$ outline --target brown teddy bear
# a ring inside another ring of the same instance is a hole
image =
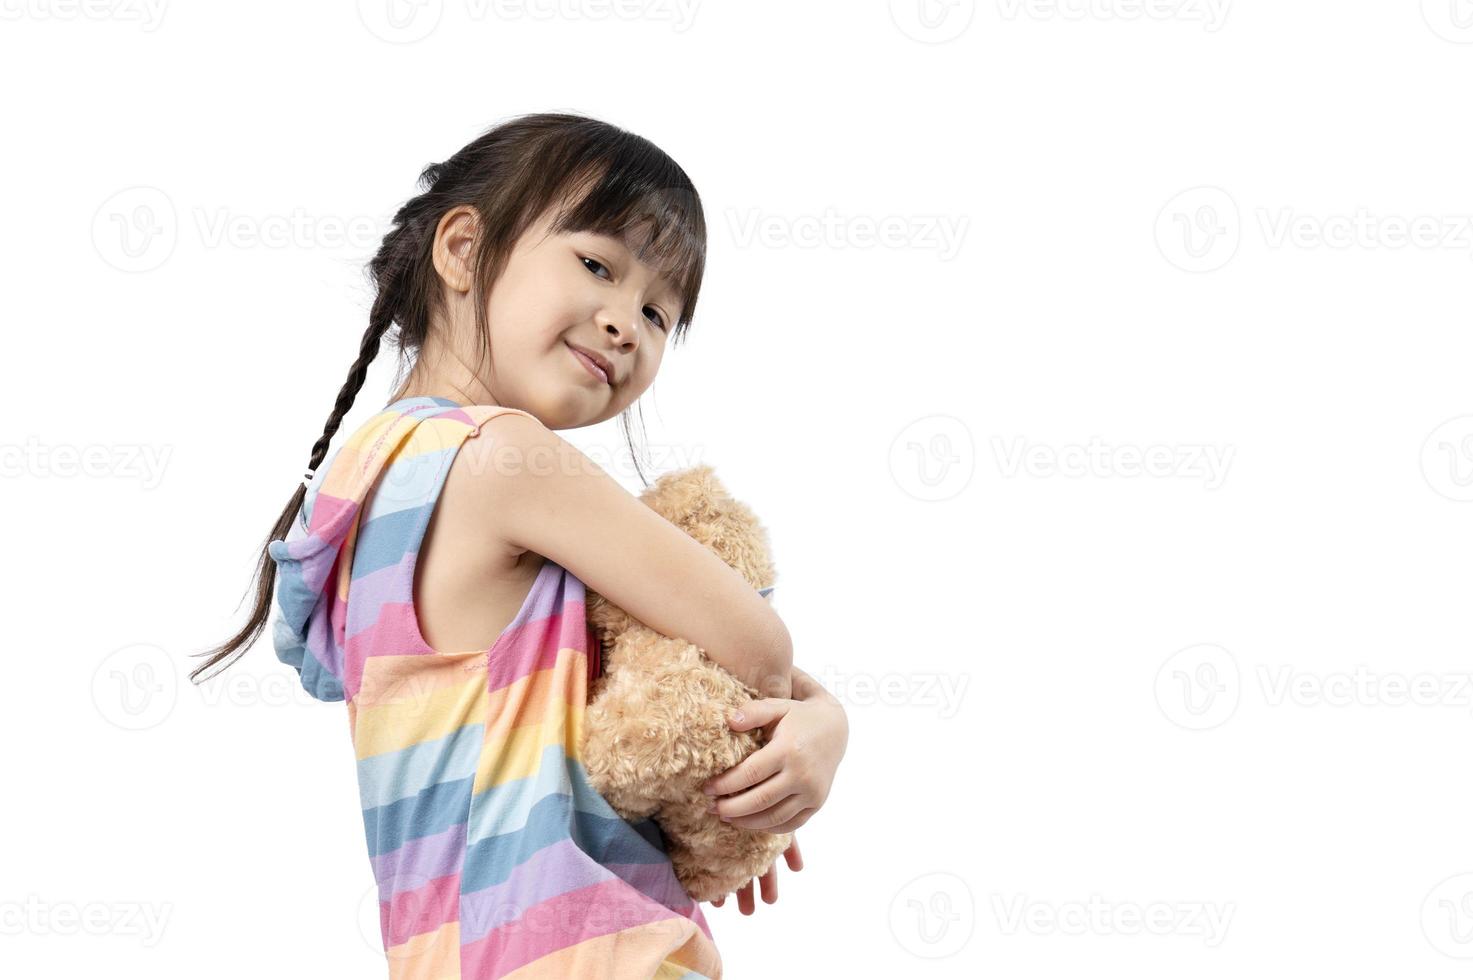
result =
[[[584,722],[583,760],[591,785],[627,821],[653,816],[662,829],[675,873],[693,899],[704,902],[719,898],[767,871],[792,836],[734,827],[708,811],[710,799],[701,789],[706,781],[734,766],[765,742],[762,730],[733,732],[725,720],[735,707],[760,695],[683,639],[667,637],[642,624],[590,589],[587,594],[587,616],[603,646],[603,673],[591,687]],[[663,475],[639,496],[644,503],[713,551],[767,596],[775,579],[765,531],[749,508],[729,495],[708,464]]]

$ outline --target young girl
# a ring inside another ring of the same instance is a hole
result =
[[[306,476],[273,528],[258,568],[256,609],[249,623],[190,676],[252,645],[276,600],[275,649],[316,699],[346,702],[371,865],[379,888],[381,934],[392,978],[719,978],[723,967],[705,917],[679,884],[654,820],[624,821],[589,787],[578,753],[588,685],[599,675],[599,644],[585,618],[585,583],[659,632],[687,639],[765,696],[744,705],[734,729],[767,726],[768,744],[708,784],[715,812],[735,825],[781,833],[796,830],[823,804],[847,742],[847,722],[839,703],[793,664],[789,633],[768,602],[732,568],[651,510],[554,432],[621,417],[654,380],[667,346],[691,321],[704,269],[705,227],[699,197],[683,170],[651,142],[611,125],[577,115],[536,113],[494,128],[421,175],[422,193],[401,207],[370,268],[378,289],[359,352],[312,454]],[[383,340],[394,326],[401,367],[413,367],[396,396],[328,456],[327,449]],[[775,866],[761,879],[764,901],[775,901]],[[752,912],[751,882],[738,892],[744,915]],[[802,867],[795,843],[785,856],[791,870]]]

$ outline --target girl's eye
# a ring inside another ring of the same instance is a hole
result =
[[[654,315],[651,319],[654,320],[662,331],[668,331],[668,326],[665,322],[663,317],[655,307],[646,307],[646,310],[653,311]],[[606,267],[597,260],[586,256],[580,256],[580,260],[585,263],[592,263],[592,265],[607,271]],[[597,276],[597,271],[593,273]],[[591,272],[595,271],[590,268]]]

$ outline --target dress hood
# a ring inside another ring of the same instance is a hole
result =
[[[276,565],[275,603],[277,614],[272,633],[277,659],[297,669],[303,687],[312,697],[324,701],[344,701],[356,695],[362,668],[347,662],[345,637],[355,541],[365,501],[396,451],[426,418],[454,418],[473,428],[478,424],[449,399],[427,396],[399,400],[373,417],[327,457],[309,482],[304,500],[285,538],[268,542],[268,552]]]

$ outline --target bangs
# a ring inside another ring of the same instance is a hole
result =
[[[589,232],[621,239],[639,261],[653,267],[668,280],[679,301],[681,312],[671,340],[679,341],[687,331],[693,315],[704,271],[706,229],[699,196],[682,171],[661,154],[657,158],[631,145],[629,155],[618,154],[591,177],[570,181],[576,201],[564,208],[551,227],[558,232]]]

